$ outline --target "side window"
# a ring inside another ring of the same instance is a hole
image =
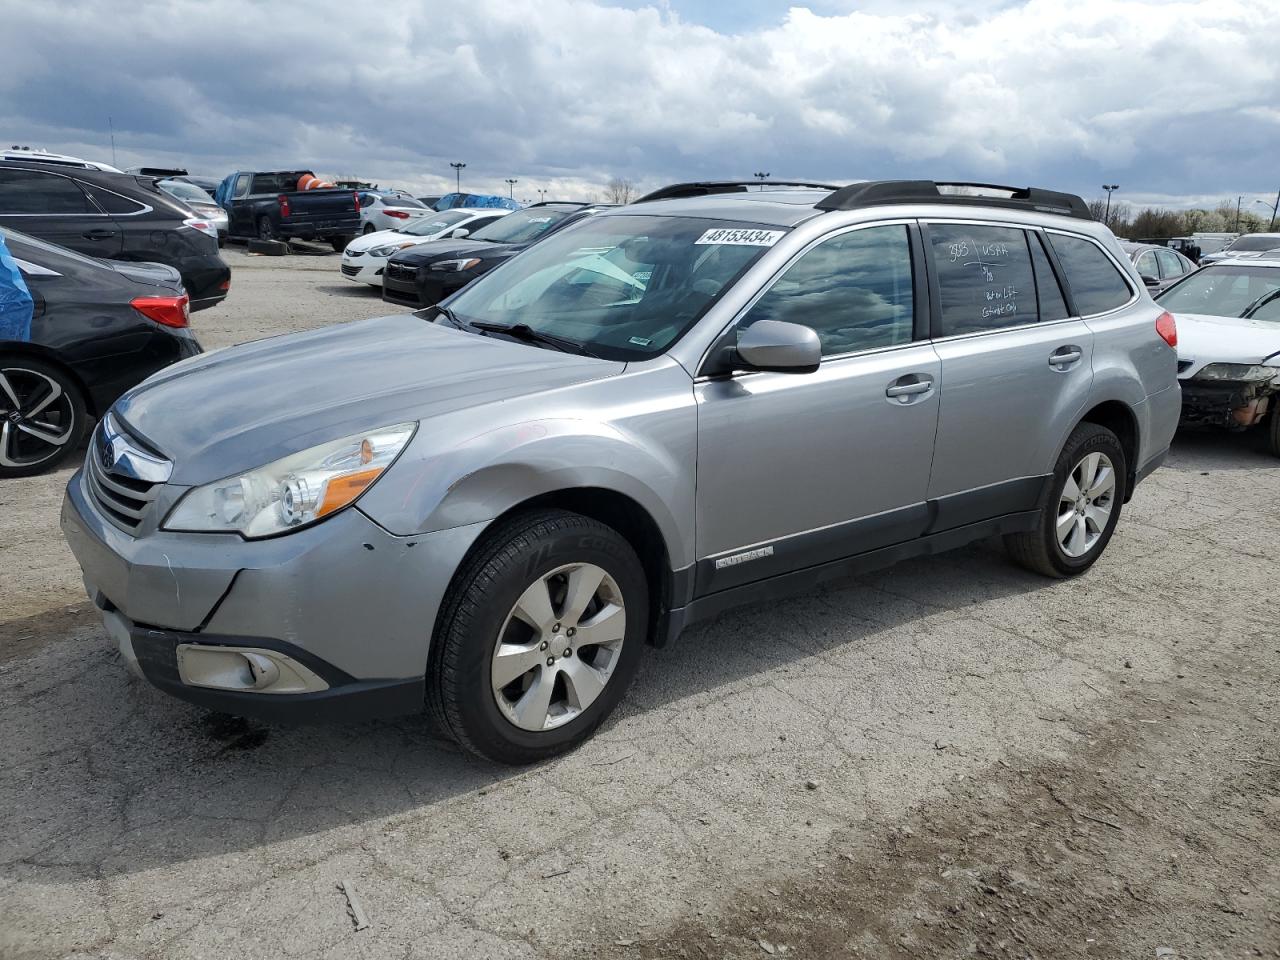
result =
[[[108,214],[126,215],[139,213],[146,209],[143,205],[109,190],[103,189],[91,184],[86,184],[85,188],[98,206]]]
[[[1172,250],[1159,250],[1155,253],[1160,265],[1162,275],[1167,278],[1180,276],[1187,271],[1184,262]]]
[[[279,177],[275,175],[257,175],[253,177],[251,192],[252,195],[270,194],[279,193],[280,189]]]
[[[1040,321],[1045,322],[1066,319],[1071,315],[1059,284],[1043,246],[1043,239],[1037,233],[1029,233],[1027,238],[1031,251],[1034,268]]]
[[[242,198],[248,195],[251,178],[250,174],[242,174],[238,176],[233,193],[233,198]]]
[[[1051,233],[1049,238],[1063,270],[1078,312],[1085,316],[1103,313],[1121,306],[1132,298],[1133,293],[1128,283],[1118,269],[1096,244],[1086,239]]]
[[[74,181],[64,176],[42,172],[15,169],[11,170],[0,170],[0,214],[99,214],[98,210],[91,205],[86,195]]]
[[[938,280],[940,299],[939,336],[949,336],[981,332],[1038,322],[1038,310],[1032,260],[1024,232],[1017,228],[952,224],[929,224],[929,232],[932,260]]]
[[[739,332],[759,320],[776,320],[809,326],[819,334],[824,356],[909,343],[913,338],[913,281],[909,236],[905,225],[888,225],[851,231],[821,242],[789,267],[758,300],[739,324]]]
[[[1137,270],[1140,276],[1146,277],[1159,278],[1160,274],[1156,261],[1156,256],[1154,252],[1148,251],[1140,256],[1135,264]]]

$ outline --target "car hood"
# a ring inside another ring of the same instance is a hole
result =
[[[101,260],[100,262],[118,274],[130,280],[147,285],[169,289],[180,289],[182,285],[182,277],[177,269],[169,265],[152,262],[126,262],[110,260]]]
[[[429,238],[419,237],[398,232],[394,230],[381,230],[359,236],[348,243],[346,249],[357,252],[364,252],[377,247],[393,243],[407,243],[415,245],[430,242]]]
[[[1257,364],[1280,351],[1280,323],[1239,318],[1182,313],[1175,316],[1178,336],[1178,354],[1181,365],[1190,362],[1190,366],[1180,372],[1180,378],[1191,378],[1209,363]]]
[[[517,251],[524,248],[525,244],[503,244],[463,238],[465,239],[444,239],[427,242],[401,252],[395,256],[398,261],[419,265],[437,260],[471,257],[486,259],[502,256],[508,256]]]
[[[260,340],[186,360],[155,375],[119,399],[113,411],[129,428],[175,463],[171,482],[188,485],[205,483],[252,469],[312,446],[382,426],[413,421],[621,373],[626,364],[567,354],[445,327],[405,314],[327,327],[316,331]]]

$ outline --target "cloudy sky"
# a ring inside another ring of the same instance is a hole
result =
[[[805,6],[762,0],[379,0],[370,4],[346,0],[0,0],[0,139],[111,161],[108,116],[114,126],[118,165],[174,163],[217,177],[235,169],[306,168],[437,192],[453,182],[449,161],[464,161],[463,189],[505,191],[504,177],[517,177],[516,197],[584,195],[618,175],[645,187],[682,179],[750,176],[751,172],[835,181],[902,177],[1038,184],[1097,196],[1103,182],[1118,183],[1130,202],[1210,203],[1245,193],[1246,203],[1280,189],[1280,0],[1185,3],[1106,0],[812,0]]]

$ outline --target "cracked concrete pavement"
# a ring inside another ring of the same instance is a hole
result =
[[[573,754],[527,770],[502,769],[461,754],[422,718],[353,726],[277,727],[213,715],[168,698],[127,674],[80,591],[78,572],[57,531],[57,506],[70,469],[0,487],[0,813],[0,957],[481,957],[766,955],[755,937],[698,940],[698,931],[746,925],[763,890],[821,890],[838,878],[832,849],[856,850],[869,871],[886,855],[866,840],[990,781],[1011,765],[1098,772],[1097,743],[1135,726],[1130,708],[1148,689],[1177,704],[1181,683],[1236,682],[1236,698],[1213,721],[1218,736],[1258,762],[1263,815],[1249,855],[1280,859],[1275,769],[1280,655],[1274,627],[1280,464],[1246,439],[1208,435],[1179,438],[1168,464],[1138,490],[1104,559],[1083,579],[1053,583],[1008,564],[999,545],[982,544],[719,618],[664,651],[649,651],[629,698],[597,737]],[[397,311],[337,276],[337,257],[250,259],[234,249],[232,299],[192,321],[209,347],[342,320]],[[1280,947],[1278,874],[1258,876],[1255,948]],[[372,925],[356,933],[338,881],[353,880]],[[1143,779],[1111,780],[1116,796],[1169,791]],[[1195,925],[1195,910],[1180,916],[1173,891],[1168,936]],[[790,955],[852,955],[830,943],[795,947]],[[974,794],[965,810],[976,819],[999,800]],[[937,852],[922,847],[914,867],[924,869]],[[1140,768],[1146,747],[1126,738]]]

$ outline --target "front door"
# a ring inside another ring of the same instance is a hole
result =
[[[911,226],[899,222],[851,229],[819,240],[791,263],[739,319],[734,334],[763,318],[803,324],[819,332],[824,360],[813,373],[746,372],[725,378],[701,379],[695,386],[699,423],[696,501],[698,562],[696,592],[701,595],[911,539],[923,531],[927,517],[925,501],[938,413],[939,361],[930,343],[918,336],[917,309],[925,309],[913,272]]]

